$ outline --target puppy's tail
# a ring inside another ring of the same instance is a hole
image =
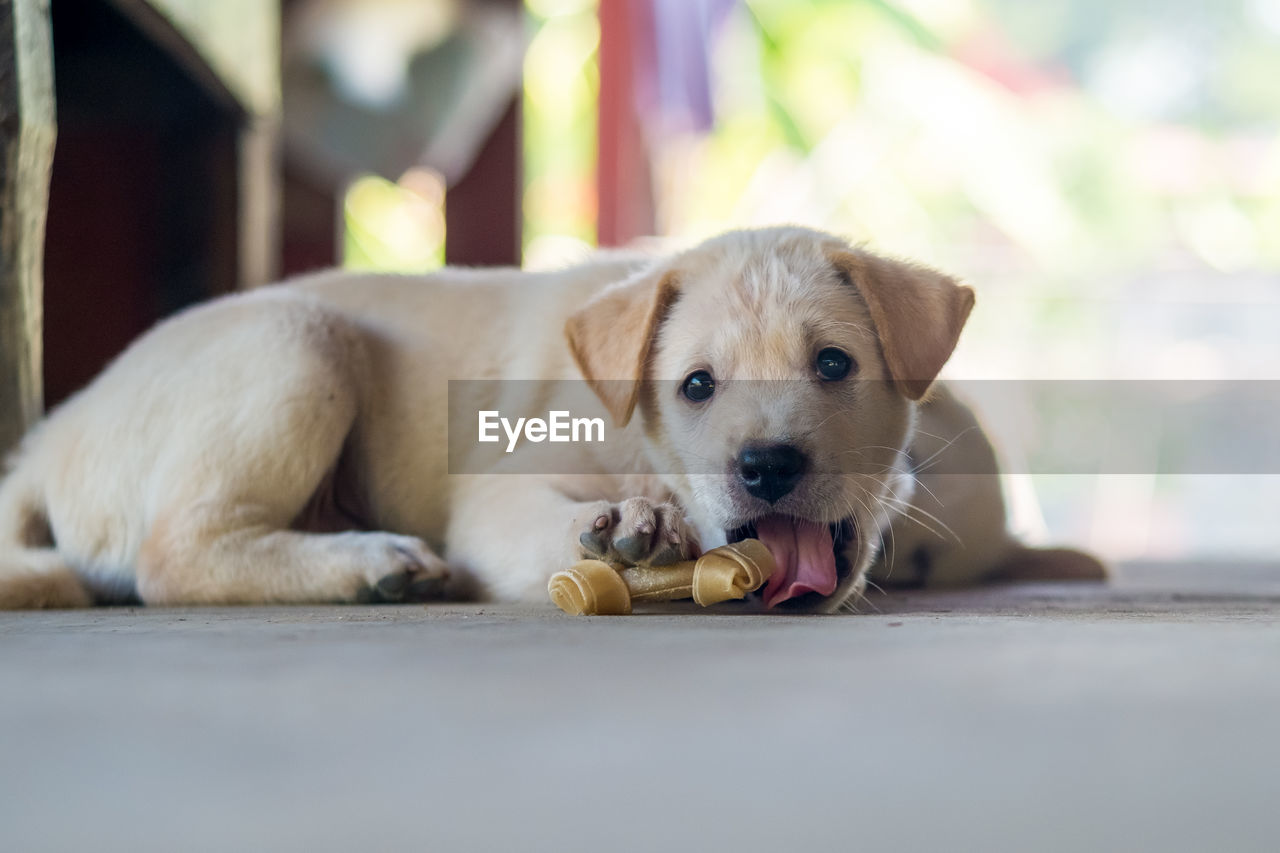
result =
[[[88,607],[93,604],[93,597],[74,571],[58,553],[55,548],[41,490],[22,476],[23,472],[19,469],[0,482],[0,610]]]
[[[1108,579],[1109,573],[1105,565],[1095,557],[1081,551],[1067,548],[1031,548],[1017,544],[1001,562],[985,579],[994,582],[1047,581],[1104,581]]]

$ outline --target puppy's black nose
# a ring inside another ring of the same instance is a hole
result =
[[[743,485],[751,495],[773,503],[792,491],[805,472],[808,461],[806,455],[794,446],[781,444],[745,448],[738,457],[738,472]]]

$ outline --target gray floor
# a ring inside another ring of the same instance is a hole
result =
[[[1280,567],[1128,567],[1110,588],[1050,586],[877,597],[858,617],[787,617],[684,613],[572,620],[555,612],[454,606],[98,611],[0,615],[0,850],[760,850],[1280,850]]]

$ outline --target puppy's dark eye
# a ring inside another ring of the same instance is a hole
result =
[[[849,355],[840,349],[828,347],[818,353],[815,366],[819,377],[825,381],[835,381],[843,379],[851,373],[856,367],[855,363]]]
[[[689,375],[685,380],[682,386],[682,393],[688,400],[698,403],[707,401],[715,393],[715,380],[708,371],[700,370]]]

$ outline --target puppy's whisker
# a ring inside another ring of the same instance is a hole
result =
[[[886,562],[886,576],[891,573],[896,557],[896,535],[892,521],[896,513],[885,509],[884,513],[886,517],[884,524],[877,527],[877,534],[879,538],[880,551],[885,554]],[[868,497],[876,500],[878,506],[884,507],[883,500],[867,492]],[[886,531],[888,538],[887,549],[885,544]]]
[[[942,533],[926,524],[920,519],[915,517],[914,513],[918,513],[936,524],[960,546],[964,548],[964,541],[957,533],[938,517],[914,504],[903,501],[896,501],[891,498],[886,498],[891,504],[899,507],[904,510],[902,515],[919,525],[941,539],[946,538]]]
[[[918,488],[923,490],[927,494],[941,507],[945,507],[945,503],[913,472],[891,466],[885,469],[891,471],[904,479],[910,482],[913,488]],[[853,476],[870,478],[874,475],[858,472],[852,472]],[[892,492],[892,487],[885,483],[884,486]],[[895,497],[900,497],[895,494]]]
[[[880,445],[863,445],[857,448],[846,448],[837,452],[841,454],[863,454],[873,450],[882,450],[897,454],[902,452],[902,448]]]
[[[935,464],[939,456],[950,448],[961,438],[968,433],[979,428],[975,425],[969,427],[957,434],[947,442],[939,449],[925,459],[916,463],[914,468],[918,472],[922,472],[926,471]]]
[[[888,546],[891,552],[895,549],[894,531],[888,517],[883,524],[876,523],[876,513],[869,505],[856,495],[849,495],[845,502],[850,516],[857,518],[857,513],[851,503],[855,501],[859,504],[868,517],[877,537],[876,548],[877,552],[884,552],[886,546],[885,537],[887,529],[889,540]],[[868,498],[875,498],[871,493],[864,491]],[[890,517],[893,513],[886,513]]]
[[[903,518],[910,521],[940,539],[947,538],[944,534],[915,516],[912,512],[917,512],[923,515],[929,515],[909,502],[885,496],[877,500],[883,505],[892,508],[894,516]],[[947,532],[954,536],[954,532],[947,528]],[[939,525],[945,526],[939,521]]]
[[[875,610],[877,614],[883,614],[882,609],[878,607],[875,603],[868,598],[865,593],[854,597],[859,603],[865,604]]]
[[[945,503],[935,495],[922,480],[910,471],[899,469],[894,469],[896,473],[909,482],[913,490],[919,488],[929,495],[940,507],[945,507]],[[886,488],[888,488],[895,498],[902,499],[892,488],[886,484]]]

